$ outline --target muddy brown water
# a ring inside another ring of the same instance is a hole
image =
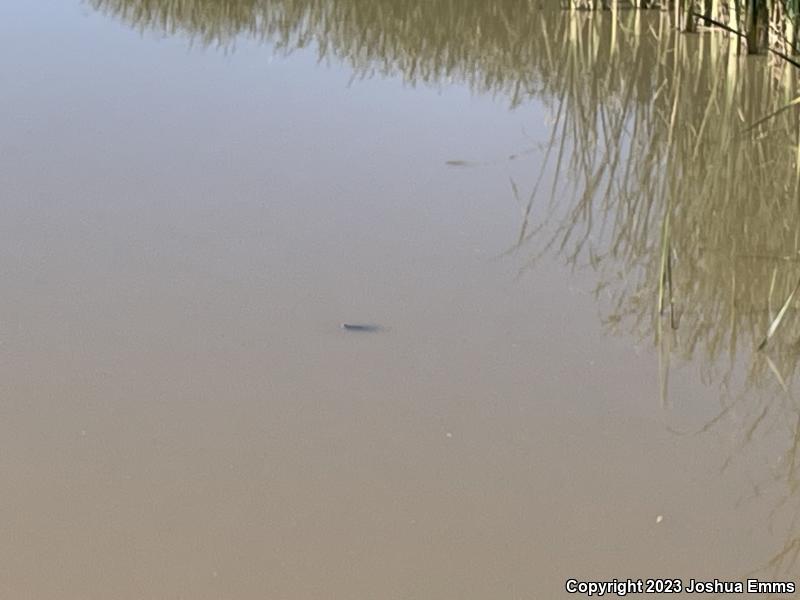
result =
[[[250,2],[96,0],[88,1],[0,2],[0,274],[0,598],[43,600],[131,599],[546,599],[568,597],[564,581],[661,578],[793,581],[798,575],[797,431],[800,417],[793,384],[797,353],[794,304],[764,353],[754,351],[798,277],[795,190],[796,113],[783,112],[760,137],[739,135],[746,126],[793,97],[794,74],[761,58],[739,59],[717,32],[675,37],[659,12],[572,16],[521,1],[408,2],[347,0]],[[370,336],[342,330],[342,323],[380,325]]]

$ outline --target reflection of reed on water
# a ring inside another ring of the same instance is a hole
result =
[[[653,340],[663,353],[662,389],[666,395],[669,359],[684,357],[702,365],[702,375],[720,389],[720,414],[703,428],[736,432],[738,450],[769,437],[784,449],[779,461],[755,486],[758,491],[777,480],[787,493],[775,512],[786,519],[797,513],[797,492],[800,481],[800,406],[794,396],[800,353],[800,161],[798,139],[800,124],[796,110],[782,110],[797,93],[794,73],[776,63],[757,65],[739,59],[736,48],[709,35],[689,36],[674,33],[664,16],[623,15],[615,25],[626,30],[621,36],[607,20],[578,15],[557,15],[542,25],[557,42],[543,77],[542,95],[552,103],[553,135],[516,245],[515,254],[536,258],[546,253],[562,255],[577,268],[594,269],[609,328]],[[788,531],[785,546],[769,565],[778,569],[794,565],[800,551],[800,536],[794,527]]]
[[[541,94],[556,99],[554,134],[543,171],[551,180],[536,191],[549,202],[538,212],[550,225],[550,235],[532,234],[526,221],[520,234],[519,247],[536,248],[534,255],[556,248],[573,262],[591,265],[603,274],[602,287],[615,298],[610,320],[644,335],[662,336],[667,328],[677,331],[683,351],[690,356],[699,351],[710,365],[727,353],[732,361],[740,350],[758,348],[800,278],[798,227],[800,182],[797,147],[798,120],[794,111],[782,111],[756,127],[748,127],[786,104],[795,86],[782,69],[771,71],[741,68],[732,49],[705,37],[689,38],[671,33],[663,17],[641,21],[631,16],[631,33],[612,42],[612,29],[594,19],[555,16],[555,23],[543,24],[560,43],[550,54],[560,57],[538,71],[548,73]],[[767,347],[777,361],[791,355],[779,351],[794,341],[791,324],[795,306],[790,302]],[[795,361],[785,360],[784,378],[794,373]]]
[[[138,28],[188,35],[202,43],[229,45],[240,35],[267,41],[286,51],[315,45],[321,57],[329,56],[347,62],[360,74],[384,73],[401,74],[411,83],[438,83],[450,80],[467,82],[478,90],[521,94],[535,84],[529,68],[540,46],[531,34],[539,20],[538,2],[533,0],[448,0],[401,2],[393,0],[159,0],[86,0],[96,9],[119,18]]]

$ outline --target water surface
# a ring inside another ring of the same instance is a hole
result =
[[[3,483],[0,596],[24,599],[411,599],[560,598],[566,578],[792,579],[797,573],[797,435],[800,414],[793,390],[798,338],[794,301],[763,352],[756,349],[798,280],[796,115],[788,110],[749,132],[748,127],[795,96],[794,74],[761,58],[740,58],[718,32],[676,37],[659,11],[572,15],[522,0],[410,2],[374,0],[10,2],[0,4],[0,157],[0,269],[4,282],[0,305],[0,471]],[[367,335],[341,329],[342,322],[380,325]]]

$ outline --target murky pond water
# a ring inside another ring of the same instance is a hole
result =
[[[798,237],[797,110],[790,109],[757,123],[795,97],[796,74],[764,58],[741,57],[717,31],[676,36],[660,11],[623,11],[617,16],[544,10],[525,0],[89,0],[0,2],[0,270],[4,287],[0,300],[0,597],[19,599],[543,599],[567,597],[565,581],[661,578],[790,581],[798,577],[800,410],[796,397]],[[377,326],[375,331],[346,330],[341,324]]]

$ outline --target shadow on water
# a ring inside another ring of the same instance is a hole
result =
[[[799,119],[797,109],[781,110],[798,95],[797,73],[777,59],[743,57],[723,31],[706,30],[690,35],[676,33],[668,15],[657,11],[621,11],[617,14],[539,10],[539,2],[470,0],[240,0],[88,0],[91,6],[140,28],[187,35],[205,44],[231,45],[239,35],[264,40],[285,51],[314,45],[321,56],[346,61],[358,75],[399,74],[409,83],[467,82],[476,92],[504,95],[514,106],[535,98],[547,105],[552,117],[551,137],[533,164],[527,185],[512,184],[523,213],[519,234],[508,254],[524,261],[523,272],[545,255],[563,257],[573,268],[592,270],[597,284],[595,292],[609,331],[651,341],[661,355],[661,400],[668,406],[670,363],[690,361],[699,366],[707,385],[719,387],[720,413],[699,431],[726,428],[737,438],[728,464],[760,437],[778,437],[783,451],[778,461],[756,486],[756,495],[767,486],[779,486],[783,497],[772,516],[784,522],[800,514],[800,407],[795,392],[800,352],[800,171]],[[779,571],[795,567],[800,549],[800,526],[787,531],[785,544],[765,565]]]

